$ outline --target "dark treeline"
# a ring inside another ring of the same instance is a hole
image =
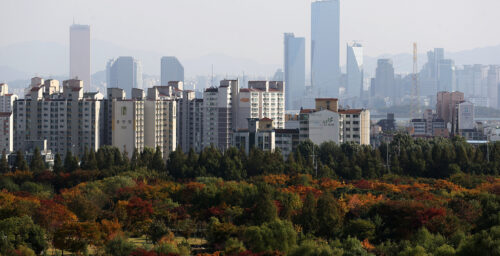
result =
[[[269,174],[310,174],[318,178],[339,178],[349,180],[379,178],[386,174],[393,174],[416,177],[445,178],[456,173],[462,172],[472,174],[498,175],[500,167],[500,142],[482,145],[477,147],[469,144],[461,137],[450,139],[437,138],[432,140],[414,139],[407,135],[396,135],[393,141],[389,144],[384,144],[377,148],[347,143],[339,145],[333,142],[324,143],[318,146],[309,141],[301,143],[296,150],[288,159],[284,160],[279,151],[269,152],[253,149],[247,155],[242,151],[235,148],[229,148],[226,152],[222,152],[212,147],[207,148],[198,154],[192,151],[185,155],[181,149],[171,153],[167,166],[168,174],[178,179],[190,179],[201,176],[212,176],[219,177],[229,180],[240,180],[248,177]]]

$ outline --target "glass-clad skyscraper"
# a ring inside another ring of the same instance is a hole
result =
[[[301,37],[295,37],[293,33],[284,33],[284,71],[285,93],[285,102],[287,110],[295,109],[300,109],[301,105],[301,100],[304,94],[305,86],[305,38]]]
[[[183,66],[177,58],[173,56],[165,56],[167,57],[162,57],[161,62],[161,84],[164,85],[168,85],[168,82],[175,81],[180,81],[184,82],[184,68]]]
[[[363,70],[363,46],[357,42],[347,43],[347,66],[346,64],[347,70],[347,97],[361,97],[363,86],[364,73]]]
[[[142,90],[143,86],[142,67],[141,62],[132,57],[126,56],[122,56],[118,58],[110,60],[107,65],[107,88],[121,88],[130,96],[132,92],[132,88],[138,88]]]
[[[312,1],[311,12],[311,83],[317,93],[323,97],[338,97],[339,92],[340,74],[339,60],[340,12],[340,7],[339,0],[322,0],[313,2]]]

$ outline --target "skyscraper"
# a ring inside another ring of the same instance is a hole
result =
[[[293,33],[284,33],[284,69],[285,95],[286,109],[300,109],[301,105],[301,99],[305,91],[305,38],[301,37],[295,37]]]
[[[70,79],[75,79],[76,78],[83,81],[84,85],[84,91],[90,91],[91,85],[91,75],[90,52],[90,26],[86,25],[73,24],[70,28]]]
[[[123,56],[116,59],[110,60],[107,65],[107,88],[120,88],[124,90],[126,94],[131,95],[132,88],[142,89],[143,84],[142,71],[142,66],[140,62],[132,57]]]
[[[320,95],[327,97],[338,97],[339,91],[340,68],[339,63],[340,9],[339,0],[322,0],[312,2],[311,9],[311,84]]]
[[[395,93],[394,78],[394,69],[392,60],[388,59],[380,59],[377,61],[376,76],[374,82],[374,86],[372,89],[372,96],[380,98],[384,98],[389,97],[393,98]]]
[[[350,97],[360,97],[363,89],[363,81],[364,77],[363,66],[363,47],[360,43],[354,42],[347,45],[347,95]]]
[[[169,83],[167,82],[176,81],[184,81],[184,68],[180,62],[176,57],[172,56],[165,56],[167,57],[162,57],[161,62],[161,85],[166,85]]]

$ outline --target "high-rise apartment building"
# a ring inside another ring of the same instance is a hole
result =
[[[347,44],[347,89],[346,87],[348,97],[356,97],[360,98],[362,96],[364,75],[363,66],[363,47],[360,43],[355,42]]]
[[[14,148],[14,130],[13,123],[14,125],[13,114],[13,109],[14,101],[18,99],[17,95],[11,94],[8,93],[8,85],[4,83],[0,83],[0,122],[1,126],[0,131],[0,152],[8,154],[12,152]]]
[[[339,0],[322,0],[312,2],[311,7],[311,84],[319,95],[326,97],[338,97],[339,93],[340,73],[339,59],[340,41],[340,5]]]
[[[84,85],[84,91],[91,91],[91,55],[90,48],[91,50],[90,41],[90,26],[86,25],[73,24],[70,28],[70,78],[82,80]]]
[[[178,136],[178,143],[185,153],[192,149],[196,152],[202,151],[203,147],[203,99],[197,98],[195,96],[195,91],[183,91],[182,97],[178,103],[178,112],[177,116],[178,130],[177,128]]]
[[[32,83],[24,98],[14,101],[14,148],[24,150],[26,142],[41,140],[47,140],[47,146],[52,152],[56,153],[65,154],[68,150],[77,155],[82,155],[85,149],[97,150],[100,145],[100,134],[102,122],[101,103],[102,105],[103,94],[92,92],[84,93],[83,88],[83,81],[74,79],[64,81],[62,93],[53,89],[57,83],[52,79],[47,83],[43,83],[43,78],[40,83]]]
[[[239,84],[238,80],[222,80],[219,87],[215,87],[207,88],[204,92],[203,98],[204,102],[203,133],[203,147],[208,147],[212,145],[224,151],[232,145],[232,141],[233,131],[236,127],[237,112],[238,100]]]
[[[116,99],[111,101],[112,107],[111,129],[112,137],[112,145],[123,152],[127,151],[129,159],[131,157],[135,149],[142,153],[145,143],[145,131],[144,120],[145,116],[144,109],[144,99],[116,100]]]
[[[132,57],[124,56],[115,59],[110,60],[107,64],[107,88],[120,88],[124,90],[127,94],[132,92],[132,88],[142,89],[143,87],[142,66],[140,62]]]
[[[284,33],[284,80],[286,87],[285,91],[286,109],[300,109],[301,105],[301,100],[305,92],[305,38],[301,37],[295,37],[293,33]],[[274,79],[274,81],[278,81],[280,79]]]
[[[232,121],[236,121],[236,129],[248,129],[248,118],[256,118],[260,119],[267,118],[274,120],[274,126],[278,129],[285,129],[285,123],[285,84],[280,81],[248,81],[248,88],[240,88],[237,103],[237,119]]]
[[[176,81],[180,81],[184,82],[184,68],[183,66],[177,58],[173,56],[166,56],[161,58],[161,85],[166,85],[169,83],[167,82]]]
[[[174,86],[155,86],[152,88],[148,88],[147,97],[144,104],[144,125],[145,147],[156,148],[160,148],[165,159],[176,149],[178,143],[177,138],[177,101],[179,98],[180,90]]]
[[[496,65],[490,65],[489,68],[487,79],[487,93],[489,101],[489,105],[490,107],[500,109],[500,103],[499,99],[500,93],[500,67]]]
[[[447,59],[443,59],[439,61],[438,66],[438,74],[437,83],[438,91],[447,91],[451,92],[456,90],[455,64],[453,60]]]

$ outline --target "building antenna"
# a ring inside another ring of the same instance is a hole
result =
[[[214,66],[212,63],[211,70],[211,87],[214,87]]]

